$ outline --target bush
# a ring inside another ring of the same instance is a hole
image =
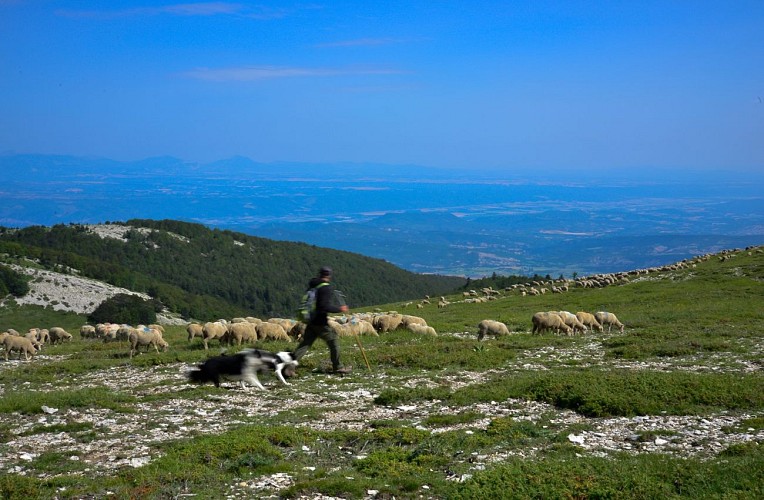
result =
[[[9,294],[11,294],[16,297],[22,297],[28,293],[30,289],[28,283],[28,279],[23,275],[4,265],[0,265],[0,297]]]
[[[88,318],[90,322],[97,323],[104,323],[108,322],[112,323],[129,324],[135,325],[140,324],[148,324],[156,322],[156,311],[160,303],[154,300],[144,300],[138,296],[126,294],[118,294],[102,302]]]

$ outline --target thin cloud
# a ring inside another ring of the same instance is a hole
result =
[[[254,81],[270,79],[306,77],[324,77],[354,75],[380,75],[401,74],[400,70],[380,68],[314,68],[292,67],[260,66],[258,67],[241,67],[213,69],[209,68],[200,68],[183,73],[185,77],[193,79],[221,82],[238,81]]]
[[[55,12],[61,16],[75,18],[108,19],[132,17],[140,17],[166,15],[187,17],[229,15],[259,19],[273,19],[285,17],[289,12],[285,9],[272,9],[262,6],[248,6],[240,3],[222,2],[200,2],[198,3],[184,3],[153,7],[141,7],[117,10],[59,10]]]

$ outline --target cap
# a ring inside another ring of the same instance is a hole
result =
[[[319,272],[319,276],[322,277],[332,276],[333,272],[331,268],[327,266],[322,266]]]

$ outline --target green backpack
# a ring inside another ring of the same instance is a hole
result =
[[[322,282],[306,291],[302,298],[302,300],[296,314],[298,322],[309,323],[311,320],[316,310],[316,301],[317,289],[330,283]]]

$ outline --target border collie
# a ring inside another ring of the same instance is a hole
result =
[[[245,349],[233,355],[223,355],[210,358],[198,365],[198,369],[188,372],[189,381],[203,384],[207,382],[213,382],[216,387],[220,386],[221,378],[236,380],[240,382],[242,389],[247,390],[245,382],[258,388],[264,390],[264,386],[260,383],[256,372],[273,371],[283,384],[289,385],[285,378],[293,376],[298,362],[290,352],[273,352],[257,349]]]

